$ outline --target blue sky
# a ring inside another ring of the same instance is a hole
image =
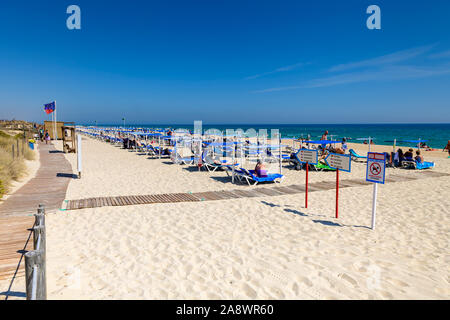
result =
[[[391,1],[274,1],[195,0],[173,1],[22,1],[2,0],[0,6],[0,117],[41,121],[49,118],[43,111],[43,104],[56,99],[59,120],[80,122],[121,123],[122,116],[130,123],[191,123],[195,120],[202,120],[206,123],[364,123],[391,122],[450,122],[450,1]],[[81,7],[81,30],[68,30],[66,26],[66,9],[71,3]],[[381,7],[381,30],[368,30],[366,26],[366,9],[371,3]]]

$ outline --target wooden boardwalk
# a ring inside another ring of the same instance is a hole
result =
[[[32,250],[32,234],[30,230],[34,224],[34,217],[30,216],[25,216],[23,217],[16,217],[0,218],[0,280],[11,279],[14,275],[17,277],[24,276],[24,268],[23,253],[27,250]],[[29,239],[30,237],[30,241],[26,241]]]
[[[24,275],[24,260],[23,255],[26,250],[32,249],[32,235],[30,231],[34,224],[34,216],[32,216],[37,210],[39,204],[44,204],[46,208],[46,213],[60,209],[65,197],[68,184],[72,175],[72,170],[71,166],[62,153],[58,152],[52,144],[39,143],[39,152],[41,165],[36,174],[36,176],[18,190],[0,205],[0,280],[9,279],[13,280],[16,277]],[[31,241],[28,240],[31,235]]]
[[[305,192],[305,185],[289,185],[287,186],[259,187],[243,189],[236,189],[224,191],[213,191],[194,193],[176,193],[129,196],[101,197],[72,200],[67,201],[65,208],[67,210],[71,210],[110,206],[120,206],[161,203],[193,202],[200,201],[209,201],[230,199],[237,198],[264,197],[303,193]],[[448,176],[449,174],[432,171],[425,171],[415,175],[407,176],[395,174],[391,174],[386,181],[388,183],[415,180],[428,177],[435,177]],[[309,184],[309,192],[323,191],[335,189],[335,181],[324,181]],[[345,188],[363,186],[373,184],[364,180],[350,179],[340,181],[340,188]]]
[[[40,161],[41,165],[37,172],[35,177],[9,197],[0,206],[0,218],[10,216],[22,216],[35,213],[39,204],[44,204],[47,212],[55,211],[59,209],[64,199],[69,182],[72,177],[72,169],[70,164],[66,159],[63,154],[56,150],[52,144],[39,143],[39,149]]]

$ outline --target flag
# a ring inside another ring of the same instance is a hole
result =
[[[55,102],[50,102],[52,103],[46,104],[44,106],[44,111],[48,114],[49,114],[55,111]]]

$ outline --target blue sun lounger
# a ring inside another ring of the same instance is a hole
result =
[[[266,177],[259,177],[255,175],[255,171],[253,170],[249,170],[242,168],[240,168],[241,172],[245,173],[242,175],[240,175],[241,179],[245,179],[248,184],[252,186],[251,182],[255,182],[252,184],[255,185],[260,182],[276,182],[280,183],[284,178],[285,177],[281,174],[272,173],[272,174],[268,173]]]
[[[351,159],[356,162],[361,159],[362,160],[368,161],[367,160],[367,156],[362,156],[358,154],[352,149],[350,149],[349,152],[351,156]]]
[[[433,168],[435,164],[433,163],[435,162],[426,162],[420,163],[416,161],[416,166],[415,168],[420,170],[424,169]]]
[[[403,168],[412,169],[416,169],[420,170],[425,169],[432,168],[435,166],[434,162],[425,162],[421,163],[413,159],[407,159],[402,161],[402,166]]]
[[[194,163],[195,157],[193,156],[184,157],[179,154],[176,147],[175,147],[171,153],[170,155],[170,159],[176,164],[187,164],[189,165]]]
[[[169,156],[171,152],[172,154],[173,149],[168,149],[169,154],[165,154],[164,151],[164,149],[157,146],[154,146],[150,144],[147,147],[148,155],[153,156],[155,157],[160,155],[161,152],[161,156]]]

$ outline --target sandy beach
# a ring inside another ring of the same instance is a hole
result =
[[[416,180],[388,183],[379,187],[377,225],[375,230],[370,229],[372,198],[372,186],[346,188],[340,191],[340,217],[335,219],[335,190],[317,191],[310,194],[308,210],[304,206],[304,194],[222,200],[205,202],[138,205],[62,211],[47,215],[48,298],[53,299],[447,299],[450,295],[449,272],[449,218],[448,214],[450,177],[429,177],[415,170],[388,169],[387,176],[392,173],[421,178]],[[198,172],[196,168],[172,164],[169,159],[155,159],[83,136],[83,178],[71,180],[66,196],[67,200],[104,196],[133,195],[257,188],[232,183],[224,172]],[[450,161],[444,152],[424,153],[427,161],[436,161],[434,172],[450,173]],[[282,171],[286,177],[281,185],[304,184],[305,171],[297,171],[285,164]],[[364,180],[365,163],[352,163],[352,173],[341,173],[341,179],[352,178]],[[310,182],[335,181],[334,172],[310,172]],[[76,154],[65,155],[76,174]],[[364,154],[369,146],[357,144],[349,146]],[[373,146],[373,151],[392,150],[389,146]],[[261,187],[275,187],[272,183]]]

